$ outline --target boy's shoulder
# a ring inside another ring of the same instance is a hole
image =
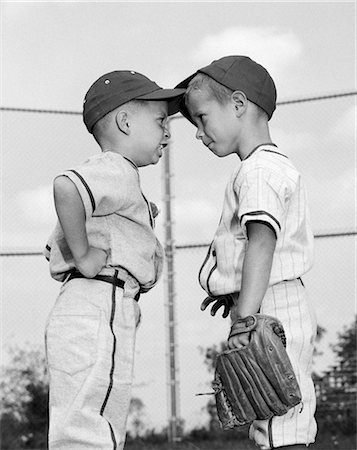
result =
[[[79,170],[94,172],[97,171],[98,173],[103,172],[111,172],[125,174],[129,175],[137,171],[137,167],[133,162],[121,155],[121,154],[109,151],[105,151],[95,155],[91,156],[86,160],[76,167]]]
[[[276,172],[282,175],[286,173],[297,172],[297,170],[290,159],[284,151],[279,148],[275,146],[269,145],[263,145],[242,161],[241,168],[242,174],[255,170],[265,170],[268,172]]]
[[[138,186],[138,170],[134,163],[120,154],[107,151],[89,157],[82,163],[67,169],[57,175],[65,175],[86,187],[87,190],[89,186],[112,186],[114,191],[116,191],[119,184],[122,186]]]
[[[234,184],[241,185],[246,182],[250,183],[254,183],[254,180],[275,180],[276,185],[281,183],[293,188],[300,178],[300,174],[286,154],[277,147],[263,146],[242,161],[242,162],[235,178]]]

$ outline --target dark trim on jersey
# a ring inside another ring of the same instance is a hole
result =
[[[111,332],[113,337],[113,341],[112,356],[111,355],[112,363],[111,368],[109,376],[109,383],[106,395],[104,400],[100,411],[100,415],[103,416],[104,411],[108,401],[113,385],[113,377],[115,366],[116,340],[117,342],[116,336],[114,332],[113,325],[116,309],[116,287],[114,284],[112,287],[112,304],[110,320],[109,324]],[[115,436],[112,428],[109,422],[109,424],[114,447],[112,448],[115,450],[117,447]],[[115,270],[114,278],[118,278],[118,270]]]
[[[200,284],[200,278],[202,271],[208,260],[210,256],[211,249],[213,244],[213,241],[212,241],[209,246],[209,248],[207,252],[206,256],[203,263],[202,264],[198,274],[198,280]]]
[[[285,155],[279,152],[267,149],[263,148],[265,149],[260,150],[263,151],[273,153],[279,155],[288,159],[289,158]]]
[[[269,444],[271,449],[274,449],[273,441],[272,424],[273,417],[272,416],[269,420],[268,425],[268,434]]]
[[[51,247],[47,244],[45,247],[45,251],[47,251],[50,255],[51,251]],[[50,259],[48,255],[44,254],[46,260],[49,261],[50,261]]]
[[[133,161],[128,158],[124,156],[122,157],[129,162],[135,169],[137,171],[138,171],[138,167],[137,166]]]
[[[155,225],[154,219],[152,213],[151,207],[148,200],[146,198],[142,191],[141,192],[141,193],[147,205],[149,216],[150,223],[152,230],[154,227],[154,223]]]
[[[110,423],[108,422],[110,428],[111,436],[113,443],[113,450],[116,450],[117,448],[117,444],[114,432],[112,427]]]
[[[88,185],[82,176],[76,171],[72,169],[69,171],[75,174],[80,180],[86,189],[90,199],[93,211],[94,212],[96,208],[95,201],[94,197]]]
[[[247,159],[257,150],[261,147],[264,146],[268,146],[266,145],[277,147],[277,145],[273,143],[262,143],[264,144],[260,144],[253,149],[243,160],[243,161]]]
[[[211,269],[207,278],[207,281],[206,282],[208,294],[211,296],[213,296],[213,295],[209,287],[209,281],[214,271],[216,270],[217,266],[217,259],[214,265]]]
[[[259,211],[254,211],[247,213],[243,215],[242,216],[240,221],[242,224],[243,217],[246,216],[253,216],[262,215],[266,215],[272,219],[278,226],[279,230],[281,230],[281,227],[279,221],[273,216],[265,211],[261,210],[257,210]]]

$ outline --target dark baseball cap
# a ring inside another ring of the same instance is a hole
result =
[[[204,73],[219,83],[234,91],[238,90],[244,92],[248,100],[256,104],[265,111],[270,119],[276,107],[276,100],[277,94],[274,82],[267,70],[262,66],[246,56],[226,56],[214,61],[207,66],[200,69],[177,85],[176,88],[186,88],[191,80],[199,73]],[[183,100],[180,107],[181,113],[192,122]]]
[[[83,107],[83,120],[89,132],[92,133],[93,127],[97,121],[104,117],[107,113],[128,102],[135,99],[142,100],[157,100],[168,101],[168,115],[176,114],[179,110],[180,97],[185,93],[185,89],[164,89],[162,88],[145,76],[135,71],[125,70],[121,71],[113,71],[102,76],[92,84],[85,96]]]

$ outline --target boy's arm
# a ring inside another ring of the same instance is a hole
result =
[[[77,269],[86,277],[91,278],[99,273],[106,263],[107,255],[105,251],[101,249],[89,246],[86,230],[85,221],[85,210],[82,200],[76,187],[72,181],[67,176],[59,176],[54,181],[54,197],[57,214],[60,223],[63,230],[66,241],[70,249]]]
[[[248,222],[247,226],[248,242],[242,270],[242,284],[239,296],[231,310],[231,317],[233,321],[240,317],[245,317],[249,315],[256,314],[259,310],[268,286],[276,242],[276,236],[274,231],[267,225],[257,222]],[[248,343],[249,333],[245,333],[229,339],[228,344],[229,348],[240,347]]]

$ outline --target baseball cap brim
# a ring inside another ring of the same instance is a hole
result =
[[[172,115],[180,111],[180,101],[182,97],[185,92],[185,89],[179,89],[173,88],[175,89],[159,89],[144,95],[135,98],[141,100],[149,100],[153,101],[157,100],[166,101],[168,102],[168,116]]]
[[[198,126],[196,124],[189,113],[185,103],[184,95],[179,100],[179,110],[183,116],[187,119],[196,127]],[[183,89],[185,92],[190,82],[200,71],[197,71],[182,81],[176,86],[175,85],[175,89]]]

